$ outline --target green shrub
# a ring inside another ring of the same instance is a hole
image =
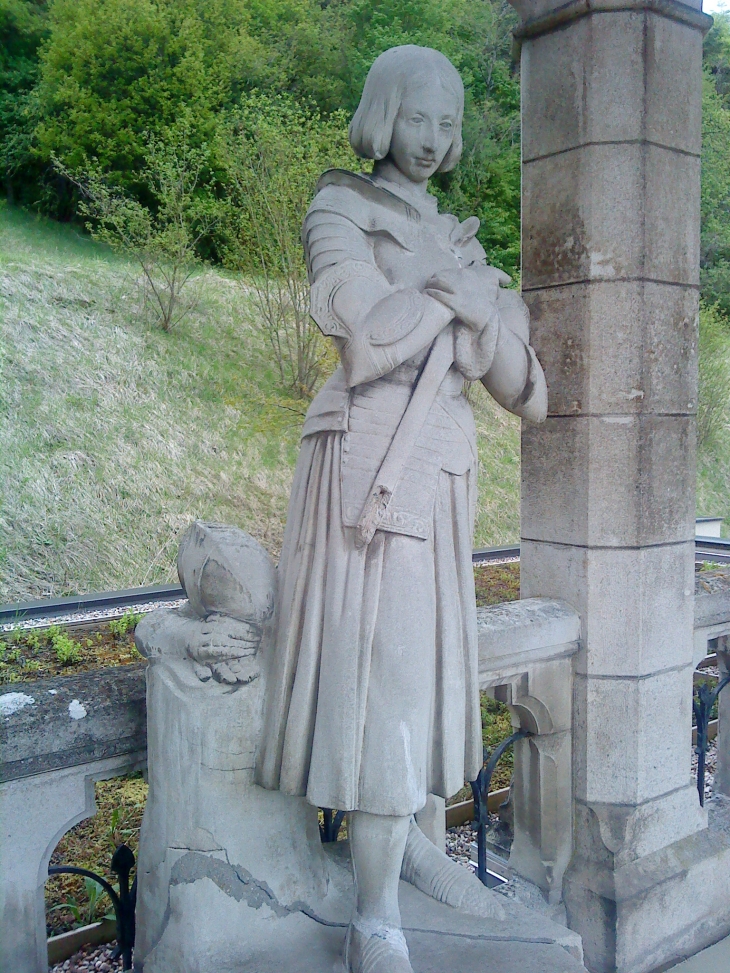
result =
[[[329,348],[309,316],[309,289],[301,239],[301,227],[320,174],[330,167],[361,168],[347,139],[347,118],[339,111],[324,120],[317,112],[305,110],[289,98],[258,95],[247,98],[219,135],[216,149],[226,181],[226,234],[225,259],[230,268],[249,274],[244,286],[252,292],[257,313],[253,321],[269,347],[284,387],[297,397],[308,397],[318,381]]]
[[[137,177],[145,189],[145,195],[155,201],[150,207],[113,186],[98,164],[71,172],[60,160],[55,160],[56,169],[79,189],[82,197],[79,210],[93,236],[136,261],[142,273],[143,294],[161,328],[168,332],[191,308],[193,302],[182,299],[201,264],[198,253],[202,239],[208,237],[217,220],[215,205],[211,198],[197,192],[207,155],[205,149],[192,149],[189,143],[189,131],[182,129],[164,143],[153,136],[148,139],[145,154],[145,163]]]
[[[123,615],[117,619],[111,619],[109,622],[109,632],[116,637],[122,637],[129,631],[134,629],[138,623],[144,616],[140,613],[136,613],[131,609],[127,609]]]
[[[52,636],[52,645],[59,663],[63,665],[71,665],[77,663],[81,657],[81,647],[79,643],[66,634],[59,631]]]
[[[702,304],[700,314],[699,351],[699,388],[697,422],[697,433],[698,447],[701,452],[707,449],[730,424],[730,323],[717,306],[711,307]]]

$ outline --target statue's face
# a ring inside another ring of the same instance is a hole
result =
[[[407,88],[394,124],[389,156],[398,169],[413,182],[420,183],[425,181],[437,171],[450,148],[458,115],[459,103],[457,95],[443,87],[438,78],[420,80]]]

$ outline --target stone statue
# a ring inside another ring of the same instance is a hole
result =
[[[476,492],[477,457],[473,414],[463,392],[464,381],[480,380],[501,405],[522,417],[541,422],[546,416],[546,388],[542,370],[529,343],[528,312],[518,293],[499,289],[510,277],[488,264],[476,237],[480,221],[439,214],[436,200],[427,190],[429,176],[457,165],[462,147],[463,84],[447,57],[426,47],[404,46],[385,51],[372,66],[348,134],[357,155],[375,160],[372,177],[336,169],[322,175],[303,228],[314,321],[336,344],[342,363],[313,401],[305,420],[279,569],[278,623],[268,675],[264,728],[256,775],[259,785],[306,797],[315,806],[347,810],[357,900],[345,947],[345,966],[352,973],[411,973],[398,907],[398,877],[409,868],[421,840],[411,820],[432,793],[448,798],[477,775],[482,763],[474,583],[471,558]]]
[[[278,572],[258,544],[237,529],[196,523],[183,540],[177,566],[190,603],[179,611],[157,611],[137,626],[137,645],[151,662],[148,679],[150,795],[141,834],[136,969],[147,973],[332,968],[332,949],[342,950],[346,973],[412,973],[399,905],[399,878],[431,898],[405,901],[416,933],[425,922],[445,923],[440,912],[421,920],[421,900],[441,902],[479,920],[518,927],[526,911],[489,891],[427,839],[413,820],[432,794],[447,799],[478,774],[482,761],[472,549],[477,463],[474,418],[463,392],[464,381],[480,380],[502,406],[534,422],[546,418],[546,385],[529,339],[529,312],[502,272],[488,266],[476,233],[480,222],[441,214],[427,188],[429,176],[456,166],[461,150],[463,83],[446,56],[426,48],[407,46],[387,50],[372,65],[349,134],[356,153],[375,160],[372,177],[335,169],[322,175],[303,229],[314,321],[335,343],[342,363],[317,395],[306,416]],[[319,842],[316,807],[347,810],[351,865]]]

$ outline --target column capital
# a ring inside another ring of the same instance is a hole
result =
[[[513,5],[522,18],[522,24],[513,32],[517,42],[543,35],[564,27],[571,22],[596,13],[609,13],[645,11],[661,16],[705,33],[712,27],[713,19],[710,15],[703,13],[699,7],[674,0],[574,0],[557,6],[550,0],[513,0]]]

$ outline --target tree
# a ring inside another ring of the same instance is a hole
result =
[[[718,14],[707,38],[704,54],[702,174],[701,221],[701,276],[702,296],[707,304],[715,305],[730,318],[730,14]]]
[[[24,197],[23,188],[39,178],[39,173],[32,166],[30,147],[36,122],[33,89],[39,76],[38,51],[47,29],[47,10],[45,0],[0,0],[0,162],[6,194],[11,203],[17,195]],[[31,180],[27,179],[29,163],[31,170]]]
[[[145,303],[149,303],[160,326],[167,332],[190,310],[190,302],[183,302],[183,294],[200,265],[198,250],[201,240],[212,231],[219,219],[215,206],[208,195],[197,192],[207,161],[207,151],[189,147],[184,130],[165,143],[153,136],[148,138],[145,154],[145,164],[137,176],[155,202],[153,208],[111,186],[98,164],[82,170],[72,171],[56,160],[58,171],[81,192],[79,210],[93,236],[135,260],[141,269]]]
[[[222,131],[217,145],[222,167],[226,174],[227,235],[226,264],[246,274],[243,286],[251,293],[257,313],[254,321],[271,349],[283,386],[296,397],[309,397],[318,381],[328,348],[309,315],[309,288],[300,235],[301,227],[317,181],[323,170],[335,166],[358,167],[347,138],[347,122],[344,113],[336,113],[325,120],[315,111],[305,111],[291,98],[256,95],[247,98]]]

